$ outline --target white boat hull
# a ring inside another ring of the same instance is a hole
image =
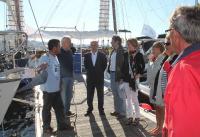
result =
[[[20,79],[14,79],[10,80],[0,80],[0,111],[1,109],[0,114],[0,122],[1,124],[7,111],[9,106],[10,105],[15,94],[20,82]]]

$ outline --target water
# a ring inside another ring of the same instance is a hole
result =
[[[35,137],[35,116],[34,107],[29,105],[30,104],[26,104],[18,102],[12,101],[12,102],[8,109],[4,118],[3,127],[2,129],[2,125],[1,123],[0,130],[0,137]],[[15,96],[15,98],[26,100],[33,102],[34,102],[34,97],[32,89],[27,91],[18,93]]]

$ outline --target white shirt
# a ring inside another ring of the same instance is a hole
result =
[[[45,83],[41,86],[43,91],[46,91],[52,93],[52,92],[56,92],[60,90],[60,66],[59,62],[57,58],[57,56],[54,56],[50,54],[46,55],[43,55],[40,59],[40,64],[44,63],[48,63],[48,65],[47,69],[48,75],[46,83]]]
[[[91,56],[93,65],[94,67],[96,62],[97,56],[97,52],[93,53],[92,51],[91,54]]]
[[[115,71],[116,67],[116,51],[114,51],[111,56],[110,70],[111,71]]]

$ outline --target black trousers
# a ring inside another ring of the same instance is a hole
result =
[[[57,125],[57,129],[62,129],[66,127],[67,125],[64,113],[64,108],[61,97],[60,92],[57,92],[49,93],[45,91],[43,93],[43,104],[44,102],[43,107],[42,113],[43,125],[43,129],[45,129],[50,128],[51,118],[51,108],[53,107],[54,110],[56,115]]]
[[[87,98],[88,110],[90,113],[93,109],[93,102],[95,87],[97,91],[98,103],[98,108],[99,112],[105,111],[104,110],[103,106],[104,104],[104,89],[103,91],[104,85],[102,84],[97,84],[87,83]]]

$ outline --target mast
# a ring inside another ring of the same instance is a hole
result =
[[[8,0],[6,1],[8,8],[8,29],[11,30],[23,31],[24,26],[23,7],[23,0]]]
[[[100,0],[100,6],[99,21],[99,30],[102,31],[108,31],[109,29],[109,14],[110,0]]]
[[[117,30],[116,17],[115,4],[115,0],[112,0],[112,5],[113,19],[113,25],[115,34],[117,34]]]
[[[198,0],[195,0],[195,5],[198,5]]]

